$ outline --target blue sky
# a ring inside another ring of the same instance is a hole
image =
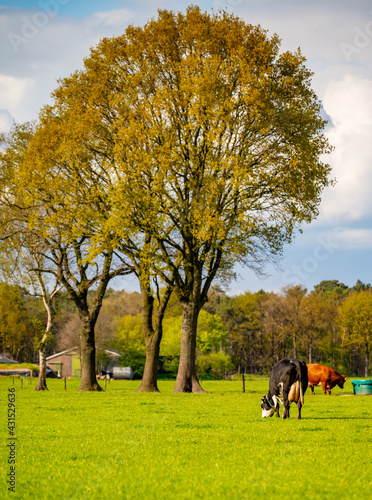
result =
[[[211,0],[197,1],[105,0],[42,0],[0,1],[0,130],[7,131],[14,120],[20,122],[35,119],[41,107],[50,101],[50,94],[56,86],[58,78],[66,76],[82,66],[83,59],[101,38],[121,34],[129,24],[142,25],[151,17],[157,16],[157,8],[184,11],[191,2],[206,10],[225,8],[252,24],[259,24],[271,34],[275,32],[282,38],[282,50],[296,50],[299,46],[307,59],[307,64],[314,73],[313,87],[323,104],[325,115],[330,119],[326,134],[335,149],[328,159],[338,184],[324,192],[318,218],[310,225],[303,227],[303,233],[297,235],[293,244],[286,246],[280,268],[266,267],[266,279],[257,277],[249,270],[237,268],[240,278],[231,284],[230,293],[239,293],[261,289],[277,291],[288,285],[301,283],[310,290],[323,279],[337,279],[352,287],[357,279],[372,283],[372,192],[372,6],[370,0],[338,0]],[[136,289],[135,279],[115,284],[130,290]]]

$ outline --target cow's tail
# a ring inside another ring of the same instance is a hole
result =
[[[299,386],[299,390],[300,400],[302,407],[304,404],[304,398],[302,385],[301,366],[300,362],[297,360],[293,360],[294,363],[296,367],[298,375]]]

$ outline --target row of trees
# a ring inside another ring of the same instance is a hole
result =
[[[218,287],[213,287],[199,316],[196,339],[196,356],[197,372],[201,374],[210,373],[217,378],[236,372],[267,374],[276,361],[288,356],[331,366],[345,374],[368,376],[370,354],[372,339],[372,288],[359,281],[351,288],[336,281],[325,281],[317,285],[310,294],[301,286],[288,287],[279,294],[260,292],[231,297]],[[121,363],[125,366],[132,366],[137,376],[142,377],[146,361],[146,347],[143,335],[140,294],[109,290],[106,292],[96,329],[96,346],[99,360],[104,362],[104,348],[113,348],[123,352]],[[1,350],[8,346],[12,355],[20,359],[31,360],[32,350],[41,337],[46,326],[45,314],[40,299],[21,294],[18,288],[2,284],[0,288]],[[62,291],[56,296],[55,334],[46,351],[50,353],[78,345],[78,334],[81,326],[77,311]],[[181,309],[174,297],[170,300],[163,322],[163,336],[160,348],[161,364],[167,373],[176,375],[180,356],[180,330],[182,322]],[[16,320],[17,329],[12,328]]]
[[[157,375],[163,319],[171,294],[177,299],[182,313],[180,352],[175,392],[203,392],[196,374],[196,343],[198,316],[214,280],[230,281],[236,261],[260,271],[265,262],[279,255],[285,243],[291,242],[296,229],[316,216],[321,193],[329,183],[330,167],[319,159],[331,150],[324,136],[319,102],[311,87],[311,75],[300,52],[280,52],[280,40],[226,12],[203,14],[198,7],[189,7],[185,14],[163,11],[143,27],[128,27],[122,36],[102,40],[84,61],[84,69],[62,80],[53,94],[53,105],[44,107],[35,123],[17,126],[4,138],[1,158],[0,207],[3,272],[30,288],[37,287],[49,317],[48,327],[39,345],[41,374],[38,388],[45,389],[45,350],[54,320],[53,302],[61,286],[77,308],[81,325],[79,335],[82,365],[81,390],[101,390],[96,380],[95,328],[109,282],[118,275],[135,273],[141,289],[141,312],[146,351],[146,362],[140,391],[157,391]]]

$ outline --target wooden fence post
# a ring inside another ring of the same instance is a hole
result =
[[[242,377],[242,385],[243,389],[242,392],[245,393],[245,377],[243,372]]]
[[[21,381],[21,390],[23,387],[23,377],[22,376],[20,377]]]
[[[66,376],[64,379],[64,389],[67,390],[66,387]]]

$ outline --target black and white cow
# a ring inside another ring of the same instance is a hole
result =
[[[304,394],[308,386],[308,372],[306,364],[302,361],[291,359],[283,359],[274,365],[270,374],[269,391],[267,395],[262,398],[261,406],[263,418],[272,416],[276,410],[276,416],[279,417],[279,403],[280,401],[284,406],[282,419],[289,417],[289,408],[291,401],[298,402],[298,419],[301,419],[301,408],[304,403]]]

